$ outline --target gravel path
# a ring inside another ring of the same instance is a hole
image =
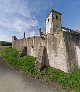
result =
[[[16,71],[13,69],[8,67],[8,65],[3,62],[1,58],[0,61],[0,92],[69,92],[65,90],[60,87],[57,87],[53,86],[53,87],[48,85],[47,83],[43,83],[38,80],[35,79],[30,77],[26,77],[26,76],[22,74],[17,71]]]

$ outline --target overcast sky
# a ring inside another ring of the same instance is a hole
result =
[[[69,28],[74,29],[80,30],[80,0],[0,0],[0,41],[11,41],[12,38],[11,37],[15,35],[16,36],[19,38],[22,38],[23,37],[23,33],[26,32],[26,37],[29,36],[31,36],[35,34],[37,35],[38,34],[38,30],[40,26],[44,32],[45,28],[45,20],[49,13],[52,9],[56,10],[62,13],[63,14],[62,17],[62,25]]]

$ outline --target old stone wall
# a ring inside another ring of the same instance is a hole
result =
[[[79,45],[80,39],[80,34],[76,34],[76,32],[70,33],[72,32],[64,32],[64,37],[66,45],[67,52],[68,58],[67,65],[68,63],[68,68],[69,72],[71,72],[79,68],[80,66],[80,58],[79,60],[80,56],[80,43]]]
[[[14,40],[12,44],[13,44],[13,48],[16,48],[19,52],[20,53],[21,53],[26,45],[27,48],[27,54],[30,55],[31,55],[31,49],[32,43],[32,39],[16,39],[18,40]]]
[[[36,57],[39,57],[39,47],[44,46],[46,50],[44,57],[45,55],[45,65],[48,66],[55,67],[53,68],[59,69],[65,72],[71,72],[79,68],[80,68],[80,35],[75,33],[75,32],[73,33],[65,31],[66,32],[61,31],[57,31],[57,32],[50,33],[46,35],[45,34],[45,39],[44,39],[39,36],[31,37],[32,38],[17,39],[13,39],[13,48],[15,48],[21,53],[22,51],[28,55]],[[25,45],[26,47],[26,52],[24,51],[25,49]]]
[[[40,46],[45,46],[45,40],[43,39],[39,36],[37,37],[33,37],[33,50],[34,52],[32,56],[33,56],[37,57],[38,53],[38,50]]]
[[[53,67],[57,69],[59,69],[63,71],[68,72],[67,63],[67,57],[66,48],[64,40],[63,33],[62,31],[57,31],[59,32],[56,32],[52,34],[48,34],[46,42],[47,46],[46,44],[47,48],[46,46],[47,50],[47,61],[49,65],[49,66]]]
[[[46,59],[46,50],[45,46],[40,46],[38,50],[38,54],[36,58],[36,63],[37,67],[41,70],[44,68]]]
[[[45,46],[45,42],[40,36],[36,36],[36,37],[29,38],[17,39],[12,42],[12,47],[17,49],[20,53],[21,53],[26,45],[27,48],[27,55],[28,55],[32,56],[37,57],[38,51],[39,46]]]

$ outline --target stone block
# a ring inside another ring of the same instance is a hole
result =
[[[38,69],[42,70],[44,68],[46,59],[46,50],[45,46],[40,46],[38,50],[37,61],[37,65]]]
[[[21,54],[21,56],[27,55],[27,47],[25,46],[22,51]]]

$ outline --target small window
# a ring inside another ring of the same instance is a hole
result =
[[[56,14],[56,18],[58,21],[58,16]]]
[[[48,21],[49,23],[49,18]]]

